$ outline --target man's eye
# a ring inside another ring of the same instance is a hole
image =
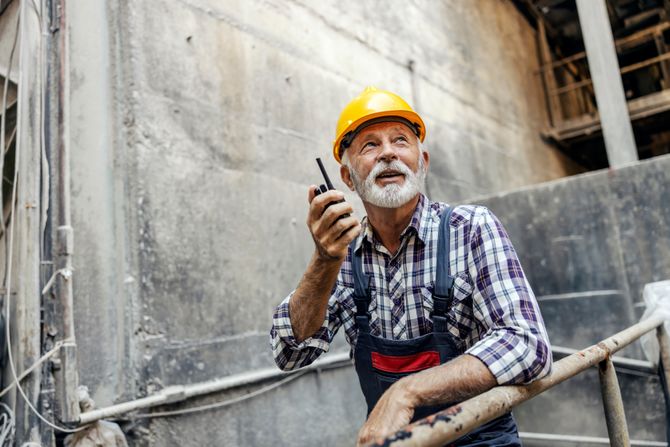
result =
[[[407,139],[403,136],[401,136],[396,138],[396,142],[407,142]]]
[[[363,145],[363,149],[368,148],[374,147],[375,143],[371,142],[368,142]]]

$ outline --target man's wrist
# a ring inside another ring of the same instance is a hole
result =
[[[316,248],[312,257],[312,263],[315,268],[320,271],[324,270],[337,269],[339,272],[339,269],[344,260],[344,258],[333,257],[321,252]]]
[[[414,409],[422,405],[421,404],[417,391],[417,387],[415,386],[416,374],[413,375],[407,376],[395,383],[392,387],[398,401],[404,406]]]

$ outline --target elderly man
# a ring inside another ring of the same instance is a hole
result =
[[[308,365],[326,350],[339,328],[344,327],[346,339],[350,343],[360,384],[368,406],[368,418],[359,433],[359,445],[392,433],[406,424],[485,391],[498,384],[526,384],[547,374],[551,367],[551,351],[539,309],[510,240],[498,219],[485,206],[453,206],[428,200],[421,192],[431,156],[421,147],[426,133],[423,121],[400,96],[370,87],[346,106],[338,122],[334,151],[343,182],[360,196],[368,216],[359,223],[341,192],[333,190],[315,196],[314,186],[310,186],[307,224],[315,243],[315,252],[297,288],[276,309],[270,337],[277,366],[287,371]],[[509,413],[460,439],[455,446],[520,446],[515,422]]]

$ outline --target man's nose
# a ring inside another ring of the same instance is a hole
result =
[[[387,142],[382,143],[382,147],[379,153],[378,157],[378,161],[382,161],[382,160],[387,162],[395,160],[398,158],[397,154],[395,149],[391,143],[387,141]]]

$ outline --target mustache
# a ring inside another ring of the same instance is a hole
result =
[[[387,171],[395,171],[403,174],[407,179],[414,174],[408,166],[399,160],[392,160],[394,161],[388,162],[381,161],[377,164],[368,175],[368,180],[374,181],[378,176]]]

